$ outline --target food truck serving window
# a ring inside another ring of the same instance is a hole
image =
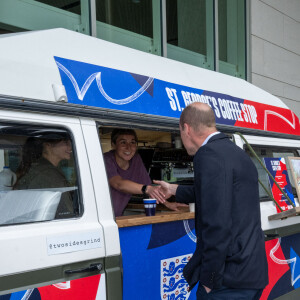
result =
[[[121,128],[126,132],[117,138],[115,134],[120,128],[107,127],[100,127],[99,130],[101,142],[108,179],[109,180],[115,176],[119,176],[140,185],[149,185],[153,184],[153,180],[163,180],[171,183],[186,184],[193,184],[193,158],[188,155],[181,142],[179,132],[155,131],[137,129],[133,131],[132,129]],[[110,185],[111,196],[116,216],[136,214],[144,212],[144,206],[139,207],[143,202],[144,195],[141,190],[134,190],[138,193],[129,193],[128,191],[118,190],[118,186]],[[117,160],[120,161],[130,160],[129,167],[125,168],[128,171],[122,171],[120,166],[116,166]],[[136,143],[132,148],[129,143],[133,137]],[[125,146],[119,145],[118,140],[122,144],[122,139],[126,139]],[[158,206],[156,211],[169,209],[167,208]],[[120,208],[118,203],[124,203],[124,205]],[[133,172],[130,171],[134,167],[135,168]],[[168,199],[172,202],[175,199]],[[128,140],[128,136],[131,136]]]
[[[16,224],[71,218],[79,215],[80,211],[80,206],[78,201],[77,176],[73,154],[73,145],[71,136],[66,130],[57,128],[45,127],[36,127],[31,125],[11,124],[0,124],[0,221],[0,225]]]

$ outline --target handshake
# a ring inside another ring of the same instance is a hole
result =
[[[187,205],[185,204],[167,201],[170,197],[176,194],[176,189],[177,191],[178,185],[176,184],[171,184],[164,181],[153,180],[154,184],[157,184],[154,186],[148,186],[147,192],[151,198],[156,199],[157,204],[163,204],[168,208],[172,210],[178,211],[180,207],[187,207]]]

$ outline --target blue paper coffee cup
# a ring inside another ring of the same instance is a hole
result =
[[[143,199],[145,210],[146,216],[155,216],[156,204],[156,199]]]

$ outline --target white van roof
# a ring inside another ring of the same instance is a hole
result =
[[[190,103],[195,101],[208,103],[214,110],[217,124],[222,125],[289,134],[300,135],[300,127],[298,118],[280,99],[244,80],[129,48],[64,29],[49,30],[0,35],[0,96],[13,97],[52,102],[68,98],[68,102],[85,107],[107,109],[124,112],[136,113],[163,118],[179,118],[182,110]]]
[[[34,99],[55,101],[51,84],[61,84],[61,80],[57,66],[54,59],[55,56],[116,69],[143,75],[194,88],[207,90],[257,102],[287,108],[281,100],[244,80],[212,71],[146,53],[64,29],[52,29],[50,30],[36,31],[14,34],[8,34],[0,35],[0,94]]]

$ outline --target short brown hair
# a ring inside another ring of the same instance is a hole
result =
[[[137,143],[138,141],[137,136],[135,131],[132,129],[128,129],[116,128],[112,130],[111,137],[111,143],[116,144],[116,142],[119,136],[122,135],[133,135],[135,139]]]
[[[181,128],[183,128],[185,123],[191,126],[195,131],[199,131],[199,127],[214,128],[216,127],[215,116],[215,115],[211,107],[206,104],[202,103],[193,103],[189,105],[183,110],[183,111],[180,117],[180,124]]]

